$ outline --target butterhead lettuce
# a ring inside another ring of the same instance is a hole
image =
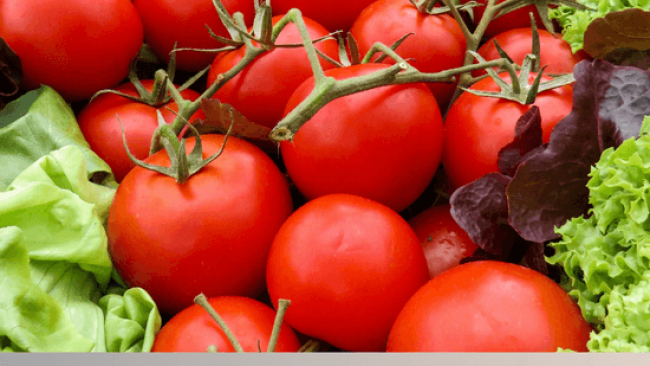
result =
[[[111,262],[104,224],[115,192],[116,185],[109,167],[88,148],[68,107],[52,89],[44,87],[37,93],[19,98],[0,119],[0,161],[11,168],[0,170],[0,193],[0,351],[9,352],[147,352],[152,348],[154,336],[161,326],[161,318],[155,303],[142,288],[127,289],[120,280]],[[14,162],[9,161],[11,156],[18,157]],[[7,116],[16,117],[11,122]]]

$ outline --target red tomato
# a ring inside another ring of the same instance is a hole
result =
[[[510,12],[496,19],[492,19],[485,32],[484,37],[490,38],[509,30],[519,28],[531,27],[530,13],[533,13],[537,27],[541,29],[544,25],[535,6],[536,5],[529,5]],[[473,8],[474,14],[474,23],[478,24],[482,18],[488,1],[486,0],[475,0],[483,6],[478,6]],[[461,5],[468,2],[471,0],[461,0]],[[497,0],[497,3],[501,3],[505,0]]]
[[[229,34],[219,17],[212,0],[194,0],[190,1],[176,0],[132,0],[140,15],[144,26],[144,34],[145,40],[156,56],[166,63],[169,62],[171,52],[176,41],[178,48],[216,49],[226,46],[211,37],[205,26],[207,25],[218,35],[226,38],[230,38]],[[210,65],[216,54],[191,51],[182,51],[176,53],[176,65],[179,70],[198,71]],[[254,2],[250,0],[222,0],[223,4],[230,13],[241,12],[247,22],[252,22],[254,15]]]
[[[450,213],[451,206],[447,204],[430,208],[426,210],[409,220],[409,224],[413,229],[421,243],[428,264],[430,279],[449,269],[458,265],[463,258],[471,256],[478,247],[470,238],[468,234],[459,226],[453,218]]]
[[[540,68],[547,65],[547,68],[543,71],[548,74],[571,73],[575,65],[582,60],[588,57],[584,52],[573,54],[571,50],[571,46],[559,36],[557,38],[550,33],[542,29],[539,29],[540,51]],[[499,59],[500,56],[494,43],[495,39],[506,53],[512,58],[515,63],[521,65],[527,54],[532,53],[532,29],[529,27],[513,29],[500,34],[487,41],[484,45],[479,48],[478,53],[487,60],[492,60]],[[487,73],[481,69],[472,73],[474,77]]]
[[[325,341],[339,348],[350,351],[384,351],[390,326],[408,298],[429,279],[423,251],[413,231],[399,215],[385,206],[371,200],[343,193],[321,197],[309,202],[297,210],[283,225],[276,236],[269,254],[267,269],[267,286],[273,303],[277,304],[280,298],[292,300],[284,319],[294,328],[302,333]]]
[[[303,16],[313,19],[328,29],[333,32],[339,30],[344,31],[348,31],[359,14],[369,5],[376,0],[330,0],[325,4],[321,2],[310,0],[272,0],[272,10],[274,15],[281,14],[286,14],[291,8],[297,8],[302,11]]]
[[[289,175],[299,190],[309,199],[332,193],[348,193],[370,198],[386,205],[397,211],[403,210],[418,198],[432,179],[439,164],[442,148],[442,122],[435,98],[424,84],[414,84],[386,86],[350,95],[334,100],[316,113],[296,134],[293,140],[281,142],[281,153]],[[340,80],[362,75],[388,67],[383,64],[364,64],[330,70],[325,74]],[[314,83],[313,77],[301,85],[290,99],[285,110],[285,114],[295,108],[312,90]]]
[[[592,328],[583,318],[579,307],[561,287],[548,278],[533,270],[514,264],[492,261],[481,261],[463,264],[447,271],[432,279],[413,295],[400,313],[391,330],[387,348],[388,352],[556,352],[559,347],[585,352]]]
[[[206,352],[209,345],[215,345],[219,352],[235,352],[234,348],[221,328],[201,306],[194,304],[177,314],[163,326],[156,336],[151,352]],[[210,298],[208,301],[233,333],[245,352],[258,352],[258,340],[261,351],[266,353],[276,314],[274,310],[261,302],[245,297],[226,296]],[[277,352],[296,352],[300,349],[301,345],[294,331],[287,325],[283,323],[275,350]]]
[[[453,103],[445,119],[445,140],[442,158],[442,163],[451,184],[457,188],[473,181],[490,172],[498,172],[497,158],[499,150],[513,140],[516,121],[533,105],[537,105],[540,109],[544,142],[548,142],[553,127],[572,111],[572,87],[568,85],[540,93],[532,105],[523,105],[513,101],[489,97],[481,97],[465,92]],[[473,85],[470,89],[489,91],[498,91],[498,85],[490,78],[486,78]],[[507,71],[499,75],[507,82],[511,81],[507,73]],[[533,81],[536,73],[530,72],[529,83]],[[543,76],[542,81],[551,80]]]
[[[421,14],[409,0],[380,0],[367,7],[356,20],[352,27],[351,32],[357,42],[360,53],[364,56],[376,41],[389,46],[410,32],[415,33],[405,40],[396,50],[399,55],[406,59],[413,59],[412,65],[422,72],[438,72],[463,66],[466,48],[466,42],[463,31],[450,14],[434,15]],[[445,109],[449,102],[455,90],[456,84],[438,83],[428,83],[427,85],[434,95],[441,109]],[[392,58],[385,58],[385,63],[394,64]]]
[[[135,8],[129,0],[21,0],[19,1],[0,1],[0,35],[20,58],[23,72],[22,86],[27,89],[37,89],[42,83],[52,87],[68,101],[79,101],[90,97],[99,90],[112,87],[119,83],[127,76],[131,60],[136,56],[143,42],[142,24]]]
[[[277,124],[282,117],[284,108],[292,93],[300,84],[313,75],[309,60],[304,48],[277,48],[272,51],[264,53],[247,66],[243,71],[223,85],[213,97],[224,103],[228,103],[252,122],[271,128]],[[207,85],[213,84],[219,74],[224,73],[231,69],[243,58],[245,51],[243,47],[233,51],[221,54],[215,59],[208,74]],[[291,22],[280,34],[276,41],[277,44],[287,44],[302,43],[302,39],[296,26]],[[316,48],[333,59],[338,59],[338,47],[334,39],[316,43]],[[316,39],[326,36],[329,32],[317,23],[305,17],[305,23],[311,38]],[[321,59],[321,64],[325,70],[330,69],[335,66]],[[272,19],[274,25],[280,20],[283,16],[277,16]]]
[[[114,94],[105,94],[99,96],[90,103],[79,113],[78,122],[81,130],[93,151],[100,157],[109,164],[118,182],[120,182],[135,165],[129,158],[124,147],[121,128],[117,116],[118,116],[123,125],[129,149],[136,158],[143,159],[149,156],[149,152],[152,136],[158,125],[156,110],[160,111],[167,123],[172,123],[176,116],[168,108],[178,112],[177,104],[172,100],[168,103],[157,108],[141,103],[135,102]],[[132,83],[128,82],[119,86],[113,90],[137,97],[138,93]],[[187,100],[194,100],[201,95],[191,89],[186,89],[180,93]],[[150,93],[153,89],[154,80],[141,80],[142,84]],[[205,118],[203,114],[199,109],[189,121],[193,121],[198,118]]]
[[[173,314],[191,305],[195,296],[202,292],[208,297],[229,295],[254,297],[263,291],[267,254],[275,234],[292,210],[291,197],[285,177],[266,154],[250,143],[231,136],[222,155],[181,185],[172,178],[140,167],[132,169],[119,186],[109,213],[107,228],[110,252],[116,268],[128,286],[145,288],[164,314]],[[223,141],[223,135],[204,135],[202,139],[204,158],[219,151]],[[169,158],[164,150],[148,157],[145,161],[152,164],[169,166]],[[187,138],[188,153],[194,144],[194,138]]]

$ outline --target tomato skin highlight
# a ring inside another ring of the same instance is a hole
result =
[[[36,89],[42,84],[52,87],[68,101],[79,101],[89,98],[99,90],[112,87],[119,83],[127,76],[131,59],[136,56],[143,42],[143,30],[141,21],[135,8],[129,0],[99,0],[95,1],[77,0],[22,0],[0,2],[0,35],[20,58],[23,75],[20,86],[29,90]]]
[[[222,155],[181,185],[170,177],[138,167],[130,171],[119,186],[109,213],[107,228],[110,254],[119,273],[130,287],[142,287],[151,295],[162,313],[172,315],[192,304],[194,297],[203,292],[208,297],[229,295],[254,297],[263,291],[267,255],[274,236],[281,225],[293,209],[287,181],[271,159],[254,145],[235,137],[230,137]],[[221,149],[223,135],[203,135],[204,159]],[[149,157],[144,161],[158,165],[169,166],[169,158],[164,150]],[[188,153],[194,144],[194,138],[187,138]]]
[[[293,328],[302,333],[325,341],[337,347],[350,351],[376,352],[385,350],[388,332],[397,314],[411,295],[429,279],[423,251],[413,231],[399,215],[385,206],[371,200],[347,194],[334,194],[321,197],[307,203],[290,216],[275,237],[269,256],[267,268],[267,287],[274,305],[281,298],[292,300],[285,319]]]
[[[145,40],[155,55],[165,63],[169,62],[174,43],[178,42],[177,48],[217,49],[226,46],[211,37],[205,26],[206,24],[216,34],[225,38],[230,38],[229,34],[221,22],[212,0],[194,0],[190,1],[178,0],[132,0],[140,15],[144,26],[144,34]],[[191,51],[181,51],[176,53],[176,69],[195,72],[202,70],[213,61],[216,54]],[[254,1],[240,0],[222,0],[223,4],[230,14],[241,12],[247,21],[252,21],[254,14]]]
[[[272,128],[279,122],[283,115],[284,108],[295,89],[303,82],[314,75],[304,48],[275,48],[273,51],[266,52],[254,60],[241,72],[227,82],[211,97],[221,102],[230,104],[250,121],[267,127]],[[224,73],[231,69],[244,57],[245,47],[236,50],[220,54],[215,58],[208,73],[207,82],[208,86],[212,85],[219,74]],[[276,40],[276,44],[287,44],[302,43],[302,39],[295,24],[289,23],[280,34]],[[317,49],[333,59],[338,59],[338,46],[334,40],[327,40],[314,44]],[[304,21],[311,39],[317,39],[328,35],[328,31],[319,24],[306,17]],[[319,57],[321,66],[326,70],[336,67]],[[275,16],[272,20],[275,25],[283,16]]]
[[[120,122],[122,122],[130,152],[137,158],[142,160],[149,156],[150,143],[154,132],[158,126],[156,110],[159,110],[167,123],[172,123],[176,115],[167,108],[177,112],[179,108],[172,99],[166,104],[157,108],[141,103],[135,102],[114,94],[105,94],[99,96],[81,110],[78,116],[78,123],[85,138],[94,152],[101,158],[108,163],[115,176],[117,182],[121,182],[127,174],[135,165],[129,158],[124,147]],[[134,86],[129,82],[116,87],[115,90],[135,97],[139,96]],[[200,93],[187,89],[180,92],[183,98],[193,101],[200,97]],[[151,93],[153,89],[154,80],[141,80],[142,85]],[[188,120],[192,122],[201,118],[206,118],[200,109]]]
[[[434,97],[423,83],[386,86],[353,94],[334,100],[318,111],[295,135],[292,141],[283,141],[280,145],[282,157],[289,175],[302,194],[309,199],[335,193],[353,194],[372,199],[388,206],[398,212],[404,210],[420,196],[432,179],[439,164],[442,150],[442,119]],[[325,75],[341,80],[370,73],[389,66],[382,64],[364,64],[325,71]],[[285,109],[285,116],[308,96],[315,83],[311,77],[294,92]]]
[[[533,104],[523,105],[513,101],[489,97],[481,97],[465,92],[453,103],[445,119],[442,163],[451,185],[458,188],[492,172],[498,172],[497,158],[499,150],[513,140],[515,126],[518,119],[534,105],[539,106],[542,122],[542,138],[544,143],[549,141],[552,130],[557,123],[568,115],[572,109],[572,88],[570,84],[540,93]],[[498,86],[490,77],[471,85],[470,90],[499,91]],[[499,74],[506,82],[510,82],[510,76],[506,72]],[[533,81],[536,73],[530,72],[529,83]],[[542,76],[542,82],[550,79]]]
[[[206,352],[209,345],[215,345],[219,352],[236,352],[221,328],[201,306],[194,304],[175,315],[170,321],[165,324],[157,334],[151,352]],[[256,300],[244,297],[228,296],[210,298],[208,301],[233,333],[245,352],[258,352],[258,339],[262,352],[267,352],[269,342],[275,318],[275,310]],[[283,322],[275,352],[297,352],[301,345],[294,331]]]
[[[538,29],[540,44],[540,69],[546,65],[545,74],[549,74],[572,73],[575,65],[584,59],[589,59],[588,55],[584,52],[573,54],[570,45],[559,36],[557,38],[547,31],[543,29]],[[527,54],[532,53],[532,39],[533,35],[531,27],[512,29],[497,35],[489,40],[479,48],[477,52],[484,58],[489,61],[499,59],[500,56],[494,42],[496,40],[504,51],[512,58],[514,62],[520,65],[522,64]],[[487,73],[483,70],[472,71],[472,76],[477,77]]]
[[[356,40],[361,55],[365,55],[376,41],[389,46],[409,33],[416,33],[407,38],[395,51],[405,59],[412,59],[411,64],[422,72],[433,73],[463,66],[466,48],[466,41],[461,28],[451,15],[447,14],[435,15],[426,15],[419,12],[416,7],[407,0],[383,0],[375,2],[366,8],[355,21],[350,31]],[[454,93],[457,83],[426,83],[434,95],[441,109],[445,109]],[[393,60],[389,57],[382,62],[389,64],[394,64]]]
[[[430,278],[434,277],[445,271],[458,265],[463,258],[471,256],[478,247],[470,238],[468,234],[458,225],[451,215],[450,211],[451,207],[449,204],[445,204],[427,209],[409,220],[409,224],[415,232],[422,245],[428,265]]]
[[[392,328],[387,347],[387,352],[556,352],[559,347],[585,353],[592,328],[583,318],[579,307],[561,287],[550,279],[535,271],[515,264],[492,261],[468,262],[449,270],[432,279],[415,294],[403,308]]]

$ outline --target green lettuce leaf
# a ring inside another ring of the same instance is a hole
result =
[[[583,10],[579,10],[563,5],[549,10],[549,17],[557,20],[564,29],[562,38],[570,44],[574,53],[583,48],[584,42],[584,34],[588,26],[594,19],[604,17],[607,13],[624,10],[630,8],[638,8],[646,11],[650,11],[650,0],[576,0],[580,3],[597,11]]]
[[[148,351],[152,348],[156,332],[160,329],[162,322],[161,317],[153,301],[147,292],[140,288],[132,288],[125,291],[123,295],[109,294],[99,299],[99,305],[105,314],[106,346],[108,352],[139,352]]]
[[[10,190],[27,186],[36,182],[47,183],[72,192],[84,201],[93,205],[97,215],[103,218],[107,217],[116,188],[108,187],[88,181],[89,174],[87,170],[85,157],[81,148],[69,145],[40,158],[19,174],[6,190]]]
[[[650,129],[650,117],[645,117],[640,137],[626,140],[616,149],[611,148],[604,151],[598,163],[592,168],[587,186],[590,192],[590,202],[593,206],[589,218],[581,217],[574,218],[555,231],[561,235],[562,239],[549,245],[556,251],[547,261],[552,264],[561,264],[566,274],[564,286],[572,297],[576,299],[584,317],[595,326],[596,332],[592,333],[588,346],[591,351],[608,352],[650,352],[650,135],[646,134]]]
[[[160,315],[155,304],[143,289],[126,289],[111,263],[103,223],[116,189],[89,182],[85,158],[81,148],[69,145],[40,158],[20,173],[0,196],[0,283],[4,284],[0,296],[0,351],[55,352],[148,352],[151,348],[154,336],[161,326]]]
[[[96,345],[93,341],[80,335],[76,328],[57,300],[41,289],[31,278],[30,261],[25,237],[20,229],[16,227],[0,228],[0,281],[3,285],[3,289],[0,293],[0,337],[3,350],[38,352],[89,352]]]
[[[605,329],[597,334],[593,335],[588,343],[588,348],[593,351],[602,352],[650,352],[650,271],[646,271],[639,282],[629,286],[618,286],[612,289],[609,295],[609,303],[607,307],[608,315],[605,319]]]
[[[116,187],[115,181],[109,166],[91,150],[79,128],[73,112],[69,106],[59,94],[47,85],[27,93],[0,110],[0,160],[2,164],[0,171],[0,187],[9,185],[15,178],[20,173],[41,157],[64,146],[72,145],[80,148],[86,161],[87,173],[92,180],[109,186]]]

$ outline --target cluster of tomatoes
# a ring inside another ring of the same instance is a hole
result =
[[[107,224],[110,255],[126,284],[144,288],[170,319],[158,334],[153,351],[204,351],[213,343],[221,352],[234,349],[207,313],[191,302],[198,293],[205,293],[247,351],[266,350],[274,318],[273,309],[259,301],[269,295],[272,306],[280,299],[291,300],[276,351],[297,351],[301,343],[292,329],[347,351],[554,351],[559,347],[584,351],[591,329],[567,294],[550,279],[518,265],[495,262],[458,263],[477,248],[450,216],[448,205],[433,207],[407,222],[400,214],[423,194],[442,162],[452,187],[459,187],[497,169],[496,157],[500,148],[513,140],[515,122],[531,105],[464,93],[452,103],[443,124],[443,114],[456,88],[455,83],[389,85],[340,98],[326,105],[289,141],[280,143],[280,165],[250,141],[230,136],[221,155],[182,184],[169,177],[132,164],[123,146],[119,115],[132,155],[154,165],[170,166],[170,158],[164,150],[147,157],[159,110],[169,124],[178,108],[173,100],[151,106],[108,93],[93,99],[78,115],[79,126],[95,152],[111,166],[119,184]],[[137,89],[130,83],[120,85],[144,40],[160,60],[168,61],[173,47],[206,49],[220,47],[204,27],[223,37],[228,37],[211,1],[147,0],[25,0],[0,2],[0,34],[21,59],[26,89],[47,83],[70,101],[86,100],[100,89],[111,88],[137,98]],[[301,9],[311,39],[323,38],[337,29],[351,32],[362,55],[377,41],[389,45],[409,33],[414,33],[399,46],[398,53],[423,72],[435,72],[463,66],[467,41],[462,29],[450,14],[426,15],[407,0],[336,0],[324,6],[315,1],[273,0],[274,24],[291,8]],[[250,121],[271,128],[308,96],[315,84],[304,48],[277,48],[258,57],[212,97],[233,106]],[[521,62],[532,46],[528,6],[491,22],[486,35],[495,37],[516,63]],[[245,57],[243,48],[218,54],[182,50],[175,55],[177,68],[196,72],[210,65],[207,86]],[[582,56],[573,55],[567,43],[540,29],[541,62],[549,73],[569,73]],[[571,111],[571,87],[566,86],[540,93],[535,103],[541,110],[545,143],[554,125]],[[394,60],[340,67],[321,59],[326,75],[342,80],[384,69]],[[254,0],[223,0],[224,7],[253,21]],[[213,134],[200,137],[204,158],[221,150],[225,136]],[[298,28],[292,23],[280,33],[277,44],[302,43]],[[340,57],[336,40],[318,41],[317,50],[334,60]],[[287,176],[308,202],[295,208]],[[499,57],[491,39],[478,52],[489,60]],[[499,90],[495,82],[488,77],[471,86],[477,90]],[[185,89],[181,96],[190,101],[201,97],[197,90]],[[142,80],[142,87],[152,92],[154,80]],[[197,139],[187,138],[187,152],[192,151]],[[189,121],[206,118],[200,110]]]

